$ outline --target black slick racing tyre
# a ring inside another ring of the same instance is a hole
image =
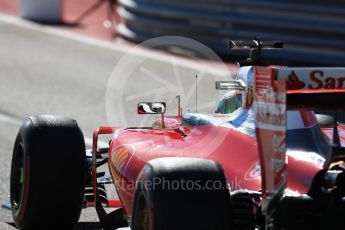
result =
[[[20,129],[17,136],[14,147],[12,160],[10,184],[10,196],[12,208],[12,213],[15,224],[19,229],[29,230],[34,229],[73,229],[79,218],[81,211],[84,192],[85,171],[86,163],[85,147],[83,135],[75,120],[61,117],[44,115],[44,116],[31,117],[25,120]]]
[[[226,230],[230,229],[231,219],[231,204],[230,195],[222,168],[219,164],[211,160],[192,158],[162,158],[149,161],[142,170],[137,179],[132,211],[132,230],[182,230],[187,229],[210,230]]]
[[[231,230],[255,230],[256,225],[255,208],[252,200],[248,198],[244,197],[236,197],[232,196],[232,226]]]

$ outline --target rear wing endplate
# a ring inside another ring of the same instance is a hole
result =
[[[315,109],[338,110],[345,110],[345,68],[281,68],[254,66],[254,105],[256,133],[260,157],[262,180],[263,199],[262,206],[263,213],[269,215],[270,211],[283,196],[286,187],[287,181],[286,138],[286,118],[287,110],[304,109],[312,110]]]

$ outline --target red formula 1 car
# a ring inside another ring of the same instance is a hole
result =
[[[95,130],[93,137],[93,149],[86,152],[82,133],[74,120],[51,116],[40,116],[27,119],[21,127],[16,140],[13,156],[11,176],[11,200],[13,217],[17,226],[22,229],[42,229],[42,221],[53,223],[53,229],[71,229],[77,221],[83,206],[95,206],[103,229],[115,229],[129,225],[133,230],[203,229],[345,229],[345,223],[342,218],[345,213],[345,175],[344,171],[345,151],[343,147],[345,126],[338,124],[337,110],[345,110],[345,68],[300,68],[265,66],[261,61],[260,57],[262,48],[278,48],[282,44],[278,42],[263,42],[255,40],[251,42],[232,42],[233,46],[251,48],[251,57],[244,62],[236,78],[228,81],[216,82],[216,88],[227,92],[219,102],[214,114],[181,113],[180,107],[178,116],[164,116],[166,104],[161,102],[139,103],[138,114],[161,114],[150,128],[133,127],[129,128],[100,127]],[[328,109],[335,115],[318,123],[313,109]],[[104,185],[108,183],[115,185],[119,200],[108,200]],[[114,134],[108,148],[98,148],[99,135]],[[98,172],[97,168],[108,163],[111,178],[105,177],[103,172]],[[105,211],[104,206],[120,207],[111,213]]]

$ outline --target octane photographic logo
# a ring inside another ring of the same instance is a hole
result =
[[[176,96],[180,96],[183,113],[192,112],[212,113],[220,97],[224,95],[227,91],[217,91],[215,88],[215,81],[220,80],[228,80],[235,76],[228,69],[219,56],[206,46],[194,40],[188,38],[175,36],[165,36],[148,40],[128,50],[120,59],[115,66],[110,76],[107,87],[105,101],[107,119],[110,126],[123,127],[150,127],[158,115],[137,115],[137,104],[140,102],[166,102],[167,107],[165,116],[176,116],[178,111]],[[152,51],[157,49],[172,51],[177,54],[182,51],[183,55],[182,57],[175,54],[170,54],[160,51]],[[214,137],[216,142],[213,146],[221,143],[223,137]]]

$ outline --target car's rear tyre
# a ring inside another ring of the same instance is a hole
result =
[[[255,212],[254,210],[255,208],[253,202],[250,198],[242,197],[232,197],[232,226],[231,230],[255,230],[256,224]]]
[[[15,224],[18,228],[27,230],[34,229],[72,229],[78,220],[81,212],[84,191],[86,159],[85,151],[85,147],[83,135],[75,120],[56,116],[46,116],[31,117],[24,121],[18,133],[14,147],[12,161],[10,185],[10,196],[12,208],[12,213]]]
[[[163,158],[154,160],[148,162],[139,175],[137,180],[132,212],[132,230],[177,230],[190,229],[207,230],[211,229],[216,230],[230,229],[231,221],[231,204],[230,195],[225,177],[221,166],[215,162],[210,160],[191,158]]]

